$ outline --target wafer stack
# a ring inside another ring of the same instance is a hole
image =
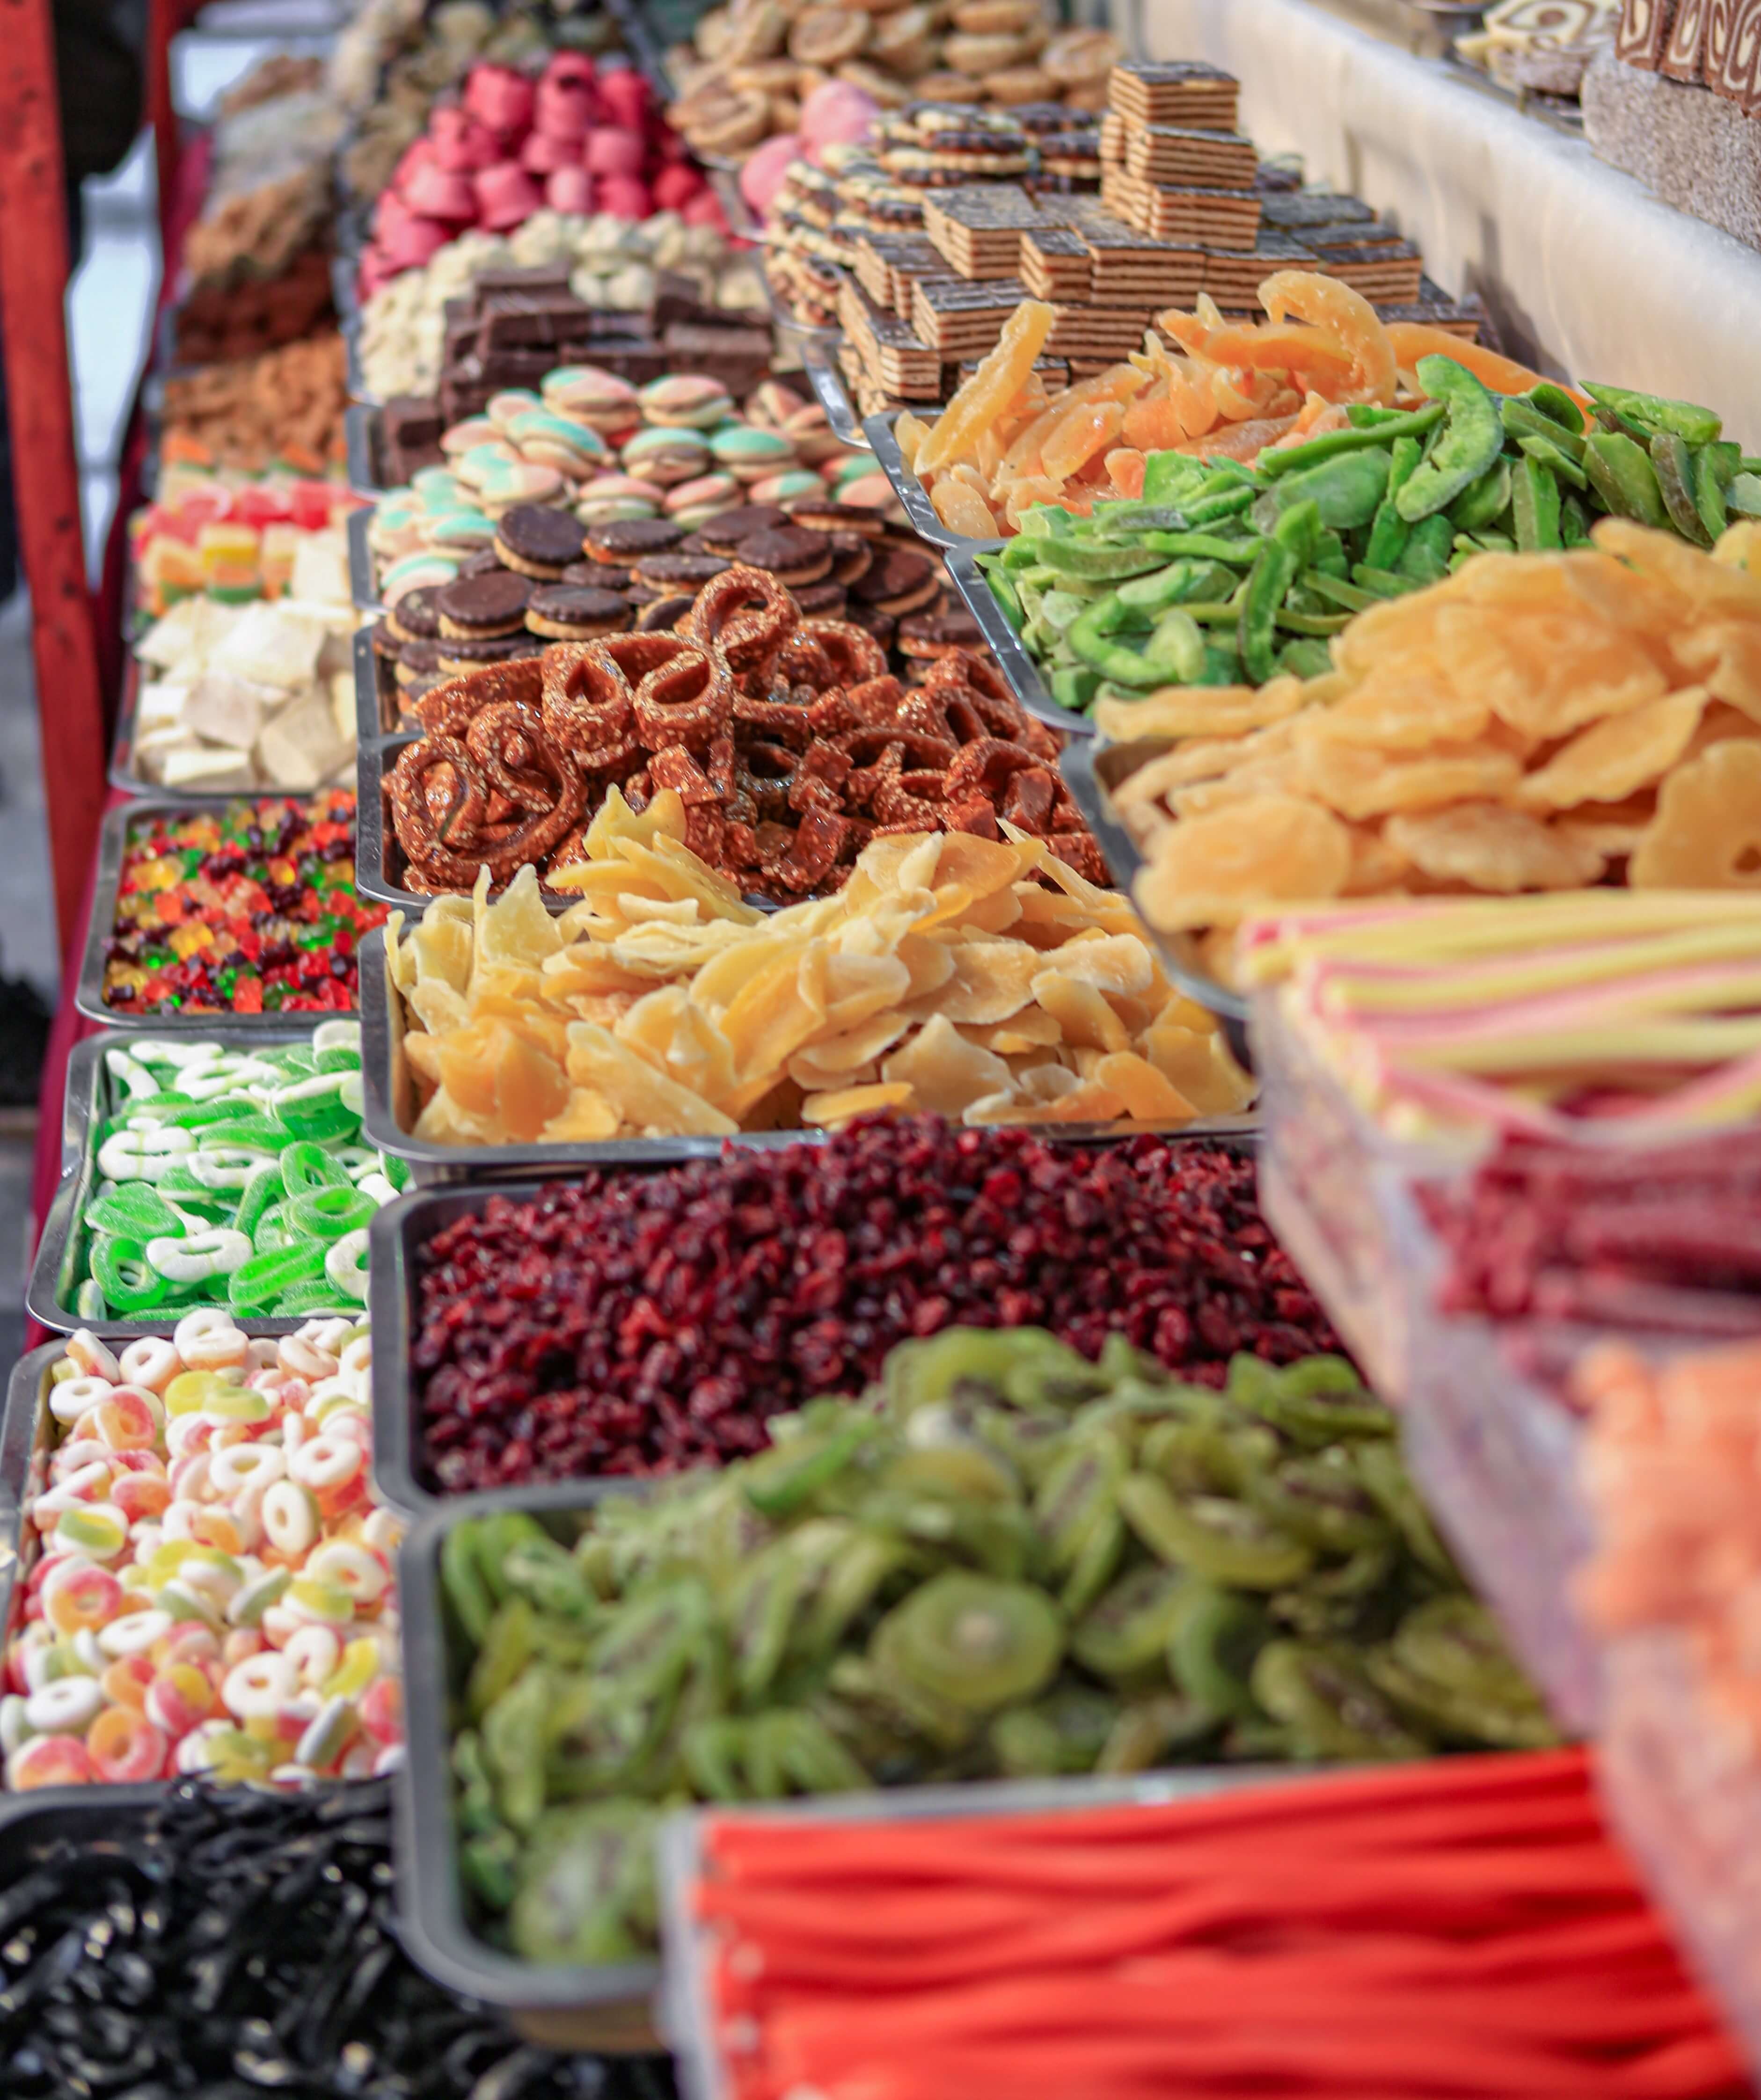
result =
[[[917,280],[914,285],[911,328],[920,345],[927,344],[938,360],[948,362],[983,354],[995,345],[1005,324],[1028,294],[1018,277],[971,281]]]
[[[1278,231],[1300,235],[1309,228],[1339,227],[1351,223],[1372,227],[1379,223],[1371,207],[1356,197],[1323,191],[1299,191],[1265,195],[1258,201],[1264,224]]]
[[[1018,270],[1021,280],[1032,297],[1055,304],[1080,301],[1087,297],[1090,290],[1092,258],[1083,236],[1070,227],[1047,226],[1025,232],[1019,237],[1020,252]]]
[[[1123,360],[1127,355],[1142,348],[1144,335],[1150,326],[1153,315],[1147,307],[1136,311],[1090,306],[1057,306],[1047,346],[1054,356],[1069,358],[1073,368],[1081,362],[1105,367]]]
[[[1238,247],[1251,246],[1256,237],[1266,201],[1257,192],[1203,186],[1159,187],[1128,173],[1121,167],[1109,165],[1103,170],[1101,193],[1102,205],[1128,223],[1156,237]]]
[[[896,315],[881,310],[856,283],[846,280],[838,297],[838,319],[872,382],[900,399],[923,400],[939,397],[942,357]]]
[[[1202,287],[1207,273],[1207,256],[1197,245],[1182,245],[1143,234],[1120,222],[1102,222],[1097,219],[1078,232],[1092,256],[1089,302],[1097,307],[1141,310],[1173,304],[1189,304]]]
[[[858,279],[875,304],[908,320],[911,313],[912,286],[918,280],[953,280],[956,275],[939,251],[923,236],[867,233],[859,240],[855,268]]]
[[[1207,64],[1189,60],[1125,62],[1115,67],[1109,78],[1108,107],[1141,126],[1171,126],[1233,132],[1236,126],[1239,86],[1234,77]]]
[[[1318,267],[1316,256],[1291,236],[1263,230],[1252,249],[1233,249],[1208,247],[1203,250],[1203,289],[1218,306],[1228,311],[1257,311],[1259,285],[1278,270],[1313,271]]]
[[[1033,200],[1017,186],[975,185],[960,190],[925,196],[924,222],[925,235],[959,275],[968,279],[999,277],[1013,271],[1017,262],[1021,233],[1041,222]]]
[[[1344,227],[1314,228],[1295,237],[1316,257],[1315,265],[1321,271],[1352,286],[1371,301],[1406,302],[1417,299],[1423,262],[1417,248],[1382,227],[1375,230],[1382,237],[1366,237],[1369,230],[1354,225]]]

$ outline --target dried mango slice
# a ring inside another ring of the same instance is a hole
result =
[[[1682,757],[1700,722],[1709,698],[1705,688],[1691,686],[1595,724],[1579,732],[1543,766],[1523,779],[1511,798],[1516,808],[1538,812],[1567,810],[1587,802],[1617,802],[1659,780]]]
[[[1745,739],[1716,743],[1673,772],[1660,789],[1657,813],[1628,863],[1628,881],[1634,888],[1744,889],[1761,890],[1761,744]]]
[[[903,1083],[874,1083],[831,1092],[808,1094],[803,1103],[801,1118],[805,1125],[828,1127],[863,1114],[885,1110],[910,1111],[914,1103],[911,1087]]]
[[[1536,818],[1494,803],[1463,803],[1421,814],[1393,816],[1384,827],[1387,841],[1424,874],[1439,880],[1463,883],[1476,889],[1496,893],[1581,888],[1596,881],[1603,871],[1605,857],[1584,840],[1556,832]]]
[[[919,473],[946,465],[970,452],[981,433],[1009,403],[1028,376],[1050,333],[1056,316],[1053,307],[1042,302],[1028,299],[1010,317],[995,347],[985,357],[922,440],[915,462]]]
[[[938,1014],[927,1021],[908,1043],[886,1057],[881,1065],[881,1079],[889,1084],[907,1084],[916,1106],[927,1112],[949,1116],[960,1115],[973,1102],[1010,1083],[1010,1069],[1002,1058],[964,1038],[945,1016]]]
[[[1349,829],[1320,805],[1288,794],[1254,796],[1212,814],[1184,821],[1165,834],[1134,887],[1136,900],[1152,924],[1172,931],[1238,923],[1257,903],[1336,897],[1349,876],[1352,856]]]
[[[1510,753],[1484,743],[1441,747],[1420,756],[1394,761],[1378,752],[1347,744],[1314,742],[1300,752],[1305,779],[1313,793],[1339,814],[1359,820],[1405,811],[1437,807],[1459,801],[1499,799],[1509,793],[1522,774],[1520,761]]]

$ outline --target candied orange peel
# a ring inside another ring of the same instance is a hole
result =
[[[386,947],[401,1012],[399,1088],[414,1136],[455,1146],[554,1143],[834,1124],[876,1108],[941,1114],[966,1123],[1140,1121],[1168,1126],[1245,1109],[1253,1093],[1211,1015],[1172,990],[1132,907],[1115,892],[1097,888],[1013,825],[1001,840],[962,834],[887,834],[868,845],[841,893],[769,914],[750,907],[684,845],[684,805],[667,790],[638,814],[615,794],[586,834],[585,859],[569,871],[581,901],[553,917],[528,867],[492,902],[486,876],[473,897],[438,897],[415,921],[391,917]]]

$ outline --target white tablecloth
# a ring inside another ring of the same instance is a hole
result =
[[[1142,36],[1150,57],[1206,59],[1242,80],[1242,125],[1264,152],[1300,152],[1308,176],[1361,196],[1419,243],[1430,276],[1451,293],[1479,292],[1496,318],[1507,351],[1557,374],[1627,385],[1714,406],[1744,444],[1761,451],[1761,254],[1659,202],[1633,179],[1598,161],[1587,146],[1300,0],[1141,0]]]

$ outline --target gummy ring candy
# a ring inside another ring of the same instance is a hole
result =
[[[389,1586],[390,1577],[377,1556],[365,1548],[346,1541],[331,1540],[316,1548],[308,1560],[305,1572],[320,1582],[333,1584],[346,1590],[357,1604],[373,1604]]]
[[[390,1745],[403,1741],[404,1733],[402,1685],[397,1678],[387,1675],[377,1678],[362,1695],[359,1705],[360,1722],[366,1732],[382,1745]]]
[[[130,1127],[114,1132],[99,1149],[97,1162],[100,1173],[107,1179],[117,1181],[163,1180],[175,1160],[196,1151],[196,1140],[191,1132],[175,1126]]]
[[[359,1121],[359,1110],[351,1111],[342,1095],[351,1073],[321,1073],[278,1090],[270,1099],[277,1117],[300,1139],[316,1140],[339,1135]]]
[[[81,1374],[113,1382],[124,1376],[117,1358],[100,1340],[88,1330],[80,1329],[69,1336],[66,1343],[66,1357]]]
[[[243,1190],[248,1186],[254,1175],[274,1158],[271,1148],[237,1143],[220,1143],[201,1146],[188,1160],[191,1174],[205,1189]]]
[[[291,1198],[327,1187],[349,1186],[347,1171],[338,1158],[311,1140],[301,1140],[288,1146],[280,1155],[280,1179],[285,1195]]]
[[[299,1688],[294,1668],[285,1655],[271,1650],[251,1657],[236,1665],[226,1675],[220,1693],[227,1710],[242,1721],[274,1719],[285,1705],[295,1696]]]
[[[155,1674],[152,1665],[144,1655],[136,1653],[110,1662],[99,1678],[100,1688],[112,1705],[143,1711],[146,1692]]]
[[[314,1623],[301,1626],[285,1643],[280,1652],[298,1672],[302,1685],[309,1690],[320,1688],[335,1672],[342,1657],[342,1642],[337,1632],[329,1626]]]
[[[325,1189],[289,1199],[287,1213],[290,1223],[300,1232],[311,1234],[324,1242],[333,1241],[369,1223],[377,1207],[370,1198],[352,1187]]]
[[[176,1246],[180,1242],[172,1239],[157,1239],[143,1246],[138,1240],[107,1235],[95,1239],[90,1257],[90,1273],[108,1304],[121,1313],[132,1316],[148,1310],[165,1298],[168,1277],[154,1266],[150,1248]]]
[[[191,1371],[211,1373],[241,1364],[249,1347],[249,1340],[223,1308],[214,1307],[197,1308],[180,1319],[174,1330],[171,1342],[178,1355]]]
[[[338,1696],[327,1701],[300,1736],[295,1752],[296,1762],[309,1769],[318,1770],[335,1762],[358,1729],[358,1718],[352,1701]]]
[[[158,1337],[142,1337],[127,1345],[117,1362],[122,1378],[161,1396],[165,1388],[183,1366],[174,1343]],[[68,1353],[73,1354],[73,1343],[81,1339],[77,1335],[70,1339]]]
[[[14,1791],[32,1790],[43,1787],[86,1784],[93,1778],[93,1769],[83,1741],[77,1735],[39,1734],[24,1742],[7,1758],[6,1783]]]
[[[311,1493],[289,1478],[273,1483],[263,1496],[260,1514],[264,1531],[272,1544],[291,1557],[304,1556],[320,1536],[320,1523],[317,1506]]]
[[[168,1612],[157,1606],[130,1612],[101,1628],[97,1635],[98,1646],[104,1654],[121,1661],[145,1657],[152,1648],[170,1633],[175,1623]]]
[[[129,1523],[124,1513],[113,1505],[95,1503],[60,1511],[53,1533],[56,1545],[64,1550],[85,1554],[99,1560],[113,1560],[127,1545]]]
[[[280,1361],[288,1370],[313,1384],[332,1374],[339,1368],[339,1360],[320,1348],[301,1335],[288,1335],[280,1346]]]
[[[41,1593],[46,1618],[58,1633],[71,1635],[83,1629],[99,1630],[113,1617],[123,1596],[121,1583],[107,1568],[73,1559],[58,1564],[45,1581]]]
[[[185,1736],[214,1710],[214,1689],[208,1676],[192,1661],[171,1661],[156,1674],[147,1690],[143,1704],[146,1718],[174,1740]]]
[[[287,1458],[289,1478],[316,1493],[345,1486],[361,1471],[365,1458],[361,1445],[352,1438],[324,1432],[304,1442]]]
[[[307,1238],[271,1251],[254,1254],[235,1270],[230,1280],[228,1295],[232,1308],[239,1312],[254,1311],[276,1301],[289,1286],[316,1276],[324,1266],[324,1247],[322,1239]]]
[[[148,1242],[146,1257],[158,1274],[171,1282],[182,1283],[201,1282],[236,1272],[251,1256],[251,1242],[243,1233],[218,1226],[181,1239],[161,1239]]]
[[[347,1233],[331,1244],[324,1257],[324,1269],[327,1279],[340,1291],[364,1304],[367,1295],[369,1233],[363,1228]]]
[[[280,1447],[269,1443],[253,1442],[234,1445],[211,1454],[208,1476],[210,1485],[223,1495],[233,1496],[249,1487],[265,1489],[286,1474],[287,1456]]]
[[[163,1411],[157,1397],[142,1389],[120,1383],[112,1388],[108,1396],[93,1410],[92,1427],[99,1440],[113,1452],[152,1449],[163,1420]]]
[[[93,1375],[65,1379],[51,1385],[49,1398],[50,1412],[57,1422],[71,1425],[109,1396],[111,1383],[103,1376]]]
[[[126,1705],[113,1705],[97,1714],[88,1732],[85,1743],[93,1767],[99,1778],[113,1782],[140,1782],[156,1777],[162,1768],[167,1747],[166,1738],[142,1713]]]
[[[83,1732],[103,1708],[103,1692],[95,1677],[79,1675],[60,1678],[30,1693],[25,1701],[24,1718],[36,1733],[50,1735]]]

